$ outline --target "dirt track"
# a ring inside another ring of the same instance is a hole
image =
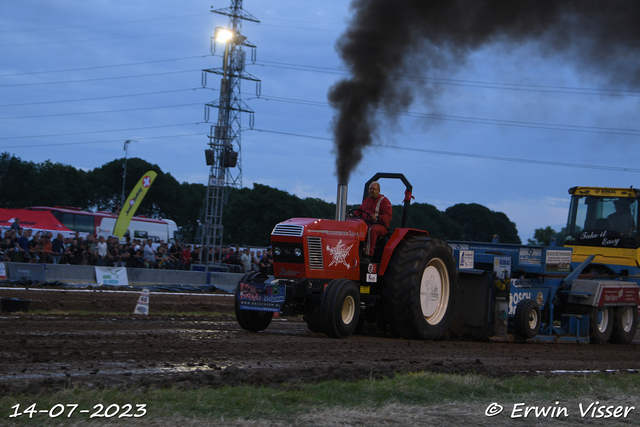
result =
[[[1,289],[0,296],[32,299],[30,313],[3,313],[0,317],[0,333],[2,344],[0,351],[0,391],[38,391],[45,387],[58,388],[71,383],[87,383],[97,386],[123,385],[196,387],[202,385],[220,386],[239,383],[272,385],[284,382],[312,382],[329,379],[353,379],[393,375],[397,372],[426,371],[459,373],[470,372],[501,376],[516,373],[546,373],[554,371],[640,370],[640,336],[630,345],[597,345],[566,343],[562,344],[453,341],[424,342],[395,339],[373,331],[344,340],[331,339],[321,334],[309,332],[304,322],[298,319],[275,319],[267,330],[261,333],[251,333],[241,330],[233,317],[233,298],[222,294],[150,294],[150,316],[132,315],[140,294],[132,292],[13,290]],[[216,314],[209,316],[169,316],[156,314],[160,312],[200,312],[205,310]],[[119,313],[115,315],[74,315],[56,314],[71,310],[97,311]],[[34,310],[54,310],[49,314],[32,314]]]

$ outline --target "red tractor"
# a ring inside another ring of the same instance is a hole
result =
[[[335,220],[303,218],[293,218],[276,225],[272,232],[274,271],[273,279],[261,273],[249,273],[242,278],[237,288],[234,300],[237,321],[243,329],[256,332],[267,328],[274,314],[279,312],[282,316],[301,315],[311,331],[324,333],[333,338],[346,338],[369,322],[388,328],[393,335],[409,339],[440,339],[450,330],[458,297],[458,280],[456,266],[452,251],[445,240],[429,236],[427,231],[406,228],[412,186],[402,174],[378,173],[365,184],[364,198],[371,182],[384,178],[401,179],[406,189],[401,225],[376,243],[376,250],[369,262],[361,262],[359,252],[365,241],[368,227],[366,214],[362,219],[346,213],[346,186],[339,186]]]

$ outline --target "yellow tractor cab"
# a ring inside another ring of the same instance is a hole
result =
[[[572,263],[580,263],[591,255],[595,255],[590,267],[582,273],[585,273],[622,278],[640,279],[640,265],[638,255],[639,242],[637,228],[640,190],[631,188],[579,187],[574,187],[569,190],[571,198],[567,227],[567,234],[564,245],[573,248]]]

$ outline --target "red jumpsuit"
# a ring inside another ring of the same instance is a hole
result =
[[[360,213],[360,216],[365,220],[374,222],[368,226],[369,227],[365,244],[365,255],[372,256],[374,251],[376,242],[379,237],[388,234],[388,229],[392,216],[392,207],[390,201],[383,195],[379,195],[379,197],[375,199],[368,197],[364,200],[358,210],[366,212],[369,216]]]

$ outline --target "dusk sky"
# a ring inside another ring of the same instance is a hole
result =
[[[469,52],[462,62],[444,71],[419,65],[402,71],[398,78],[427,80],[434,95],[427,99],[419,95],[395,123],[385,120],[385,111],[378,111],[379,133],[350,177],[349,204],[360,202],[364,183],[377,171],[404,173],[414,188],[415,202],[432,204],[441,210],[458,203],[478,203],[510,216],[525,243],[535,230],[549,225],[559,231],[566,223],[570,187],[580,185],[627,187],[640,185],[640,167],[636,166],[635,149],[640,133],[637,117],[640,88],[608,76],[606,68],[621,66],[604,60],[597,71],[574,62],[571,47],[560,53],[547,48],[544,39],[521,43],[499,40]],[[228,25],[228,18],[210,11],[231,6],[229,1],[116,1],[24,0],[4,3],[0,11],[0,149],[26,161],[41,162],[48,160],[89,170],[124,156],[123,141],[132,139],[128,157],[138,157],[156,165],[182,182],[206,184],[209,171],[204,156],[211,124],[204,121],[205,104],[218,98],[219,76],[209,74],[207,88],[201,88],[201,70],[222,66],[221,46],[212,57],[209,46],[215,27]],[[253,130],[247,115],[243,116],[242,155],[243,185],[265,184],[302,197],[316,197],[335,203],[337,181],[331,124],[335,113],[326,100],[331,86],[349,75],[335,48],[353,14],[345,0],[301,1],[244,0],[243,7],[261,23],[244,22],[242,33],[257,47],[255,63],[248,62],[247,71],[262,81],[259,98],[254,81],[242,83],[242,100],[256,112]],[[382,182],[382,191],[395,205],[402,202],[404,193],[399,183]]]

